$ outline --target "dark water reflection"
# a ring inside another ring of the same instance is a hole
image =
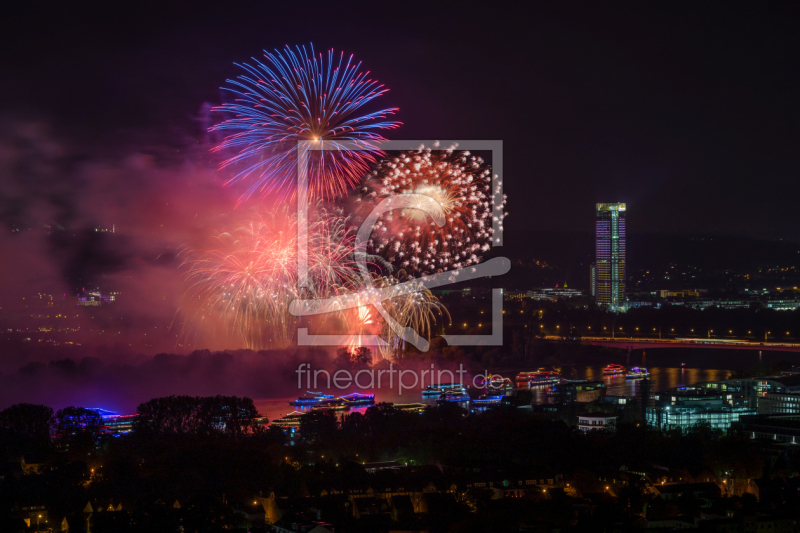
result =
[[[730,374],[730,370],[690,368],[667,368],[649,367],[652,390],[656,391],[703,382],[723,380]],[[558,369],[565,379],[603,380],[606,384],[607,394],[617,396],[636,396],[641,386],[640,380],[628,380],[625,375],[603,376],[601,366],[589,366],[581,367],[573,365]],[[411,403],[421,403],[429,405],[436,405],[436,398],[422,397],[420,390],[404,390],[401,395],[397,389],[381,388],[362,392],[376,394],[376,402]],[[310,407],[295,407],[288,404],[297,397],[291,397],[256,399],[255,404],[260,413],[272,421],[293,411],[311,411]],[[531,389],[536,404],[546,403],[552,387],[540,386]],[[325,390],[321,391],[339,396],[354,391]],[[349,409],[349,413],[366,411],[367,406]],[[505,373],[504,376],[513,379],[517,373]],[[303,396],[305,391],[299,390],[297,396]]]

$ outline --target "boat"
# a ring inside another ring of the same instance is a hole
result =
[[[300,426],[300,420],[303,415],[308,414],[299,411],[295,411],[284,416],[279,419],[272,421],[270,425],[278,427],[287,428],[296,428]]]
[[[531,386],[544,385],[548,384],[557,383],[561,381],[561,376],[559,372],[555,371],[549,371],[543,370],[535,373],[529,382]]]
[[[375,394],[369,394],[351,393],[351,394],[339,397],[340,399],[345,401],[347,405],[355,406],[368,405],[375,405]]]
[[[501,403],[503,395],[488,395],[484,394],[473,400],[472,401],[473,406],[479,406],[496,405]]]
[[[617,364],[610,364],[602,370],[603,375],[613,375],[626,373],[626,370],[624,366]]]
[[[482,381],[482,385],[487,388],[497,390],[513,390],[514,385],[509,378],[505,378],[499,375],[489,375]]]
[[[517,383],[529,383],[530,381],[534,376],[538,372],[532,371],[528,372],[521,372],[517,375],[516,380]]]
[[[428,405],[420,403],[411,403],[407,404],[393,404],[393,407],[398,410],[406,412],[410,412],[422,414],[428,406]]]
[[[465,393],[466,391],[461,383],[444,383],[442,384],[432,384],[427,386],[422,392],[422,396],[441,396],[444,392],[449,390],[456,389],[461,391]]]
[[[645,368],[635,367],[628,371],[626,375],[627,379],[641,379],[649,377],[649,371]]]
[[[334,398],[334,396],[315,392],[307,391],[308,396],[304,396],[300,397],[293,401],[289,402],[289,405],[298,406],[311,406],[319,404],[321,401]]]
[[[346,401],[340,398],[335,399],[327,399],[323,400],[316,405],[312,406],[312,411],[333,411],[350,410],[350,405]]]
[[[437,402],[441,404],[450,402],[455,403],[464,403],[470,401],[469,395],[462,391],[457,389],[451,389],[441,394],[441,395]]]

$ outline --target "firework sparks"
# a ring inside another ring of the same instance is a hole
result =
[[[289,346],[298,320],[287,312],[289,302],[297,298],[326,297],[356,288],[359,279],[352,263],[353,236],[342,218],[324,212],[308,225],[308,285],[298,289],[296,216],[284,208],[275,210],[232,232],[222,232],[214,237],[212,247],[187,252],[186,279],[190,287],[187,295],[188,301],[197,303],[196,322],[204,322],[209,318],[222,319],[228,332],[240,338],[247,348],[256,349]]]
[[[401,123],[384,119],[396,112],[398,108],[386,108],[366,113],[363,107],[389,90],[369,76],[369,72],[360,71],[361,63],[332,50],[316,55],[312,46],[291,48],[287,46],[281,51],[265,52],[265,62],[253,59],[254,64],[238,64],[245,72],[234,79],[224,89],[234,96],[233,102],[223,104],[212,109],[230,117],[210,129],[214,131],[231,132],[214,150],[221,151],[232,149],[239,153],[222,162],[222,167],[235,166],[237,172],[228,182],[253,179],[245,195],[274,193],[283,198],[294,196],[294,189],[287,177],[296,175],[298,156],[297,141],[324,142],[327,150],[309,150],[304,154],[308,159],[308,175],[309,191],[313,198],[331,199],[343,195],[353,187],[381,154],[377,146],[384,138],[379,131],[398,127]],[[356,144],[358,150],[343,149],[343,142]]]
[[[490,249],[493,237],[493,222],[497,222],[501,232],[504,216],[505,196],[499,198],[500,183],[493,185],[490,167],[479,157],[452,147],[445,150],[422,149],[404,152],[381,161],[369,174],[361,191],[361,200],[370,206],[387,197],[406,194],[417,194],[432,198],[441,206],[445,214],[445,225],[440,228],[422,210],[410,208],[384,215],[376,222],[369,245],[370,250],[383,257],[397,269],[403,269],[413,277],[462,268],[480,262],[482,254]]]
[[[420,286],[420,290],[399,296],[382,302],[383,306],[402,327],[414,329],[420,336],[430,339],[433,334],[432,325],[437,322],[437,317],[447,317],[449,322],[450,316],[446,309],[428,289]],[[399,336],[385,321],[382,327],[381,334],[387,340],[387,346],[381,346],[381,354],[385,359],[392,353],[404,348],[406,339]],[[395,285],[402,281],[392,276],[385,276],[377,280],[376,287],[381,288]],[[406,274],[401,270],[398,274],[401,278]]]

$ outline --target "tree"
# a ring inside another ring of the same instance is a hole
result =
[[[9,431],[17,441],[33,445],[45,445],[49,444],[54,421],[52,408],[42,405],[22,403],[14,405],[0,412],[0,427]]]
[[[349,348],[345,347],[341,347],[337,349],[336,356],[334,362],[335,365],[340,368],[349,368],[351,365],[351,353]]]
[[[207,435],[217,433],[223,433],[233,436],[239,436],[253,430],[259,415],[251,398],[219,395],[210,397],[172,396],[152,399],[137,406],[137,430],[143,434],[194,434]]]
[[[56,436],[61,446],[69,451],[69,453],[78,457],[85,457],[92,454],[96,451],[96,444],[103,431],[104,426],[103,419],[97,411],[80,407],[71,406],[58,411],[55,418]]]
[[[304,439],[311,441],[317,441],[327,439],[333,437],[336,433],[338,429],[338,423],[336,415],[333,411],[313,411],[302,416],[300,420],[300,433]]]
[[[372,362],[372,356],[371,351],[368,347],[360,346],[353,351],[351,357],[351,362],[356,366],[371,366]]]

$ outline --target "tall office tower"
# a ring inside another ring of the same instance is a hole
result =
[[[593,262],[590,266],[590,280],[591,296],[596,298],[596,266]]]
[[[626,203],[598,203],[596,207],[596,287],[595,296],[597,304],[606,305],[613,310],[623,310],[625,300],[626,260],[626,227],[625,223]]]

